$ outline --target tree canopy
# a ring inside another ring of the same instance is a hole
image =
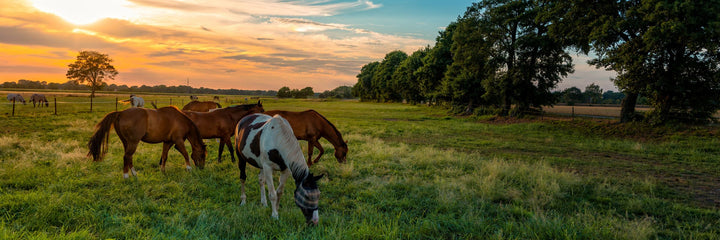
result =
[[[112,79],[119,73],[112,64],[112,59],[107,54],[103,54],[96,51],[80,51],[77,56],[76,61],[70,64],[66,76],[69,80],[81,83],[86,83],[91,89],[91,98],[94,97],[94,93],[101,87],[105,78]]]

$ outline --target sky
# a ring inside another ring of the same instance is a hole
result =
[[[0,82],[12,82],[20,79],[64,83],[68,65],[74,61],[79,51],[90,50],[108,54],[119,73],[109,84],[126,85],[186,85],[218,89],[275,90],[285,86],[295,89],[311,87],[317,92],[355,85],[361,66],[373,61],[381,61],[386,53],[399,49],[409,54],[425,46],[434,45],[437,33],[464,12],[475,1],[465,0],[259,0],[250,1],[224,0],[0,0]],[[558,90],[574,86],[584,90],[585,86],[595,83],[605,90],[616,90],[609,79],[615,73],[597,69],[585,63],[590,57],[573,54],[576,72],[559,83]]]

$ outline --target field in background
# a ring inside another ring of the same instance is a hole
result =
[[[320,163],[310,168],[313,173],[327,175],[320,183],[321,193],[320,226],[308,227],[292,199],[293,181],[289,180],[281,204],[279,221],[270,219],[270,208],[260,206],[256,169],[248,167],[248,205],[239,207],[239,177],[237,165],[227,161],[216,163],[217,142],[208,140],[208,162],[205,170],[184,171],[180,154],[171,149],[165,174],[157,167],[162,145],[141,143],[134,157],[139,177],[122,180],[122,145],[115,134],[111,134],[109,152],[103,162],[92,162],[86,155],[86,144],[95,124],[107,113],[115,109],[115,98],[128,98],[127,94],[101,94],[91,114],[85,93],[57,93],[59,115],[55,116],[51,110],[21,106],[15,117],[8,115],[10,105],[0,104],[0,238],[73,239],[202,238],[206,239],[271,238],[294,239],[322,238],[327,239],[509,239],[675,239],[679,238],[716,239],[720,236],[720,142],[715,129],[698,129],[688,132],[668,132],[660,138],[630,138],[594,133],[609,126],[589,120],[559,120],[510,124],[483,123],[469,118],[448,117],[444,110],[420,106],[339,101],[262,99],[266,109],[304,110],[315,109],[335,124],[349,143],[348,164],[339,165],[334,159],[332,146],[322,139],[326,152]],[[159,107],[189,99],[185,96],[140,94],[147,104],[157,99]],[[248,96],[221,96],[235,103],[258,101]],[[210,100],[212,96],[202,96],[200,100]]]

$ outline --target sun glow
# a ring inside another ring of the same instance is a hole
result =
[[[33,6],[41,11],[51,13],[56,15],[73,24],[80,25],[84,25],[93,23],[101,19],[108,18],[130,19],[135,16],[133,9],[129,8],[130,4],[125,0],[53,0],[32,0]]]

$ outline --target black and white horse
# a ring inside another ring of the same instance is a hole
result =
[[[279,199],[283,193],[285,182],[291,174],[295,181],[296,189],[294,195],[296,205],[301,209],[308,223],[317,224],[319,220],[318,203],[320,192],[316,182],[324,175],[314,176],[310,172],[296,138],[287,120],[278,115],[273,117],[263,114],[253,114],[245,117],[237,124],[235,137],[236,149],[239,159],[238,165],[241,176],[241,205],[244,205],[246,200],[245,187],[246,174],[245,170],[246,162],[260,169],[259,179],[261,194],[261,203],[266,206],[265,189],[266,184],[271,205],[273,218],[278,218]],[[281,173],[277,190],[274,189],[272,170],[281,171]]]
[[[21,103],[26,104],[26,102],[23,97],[19,94],[13,93],[11,93],[7,95],[7,97],[8,101],[13,102],[23,102]]]

